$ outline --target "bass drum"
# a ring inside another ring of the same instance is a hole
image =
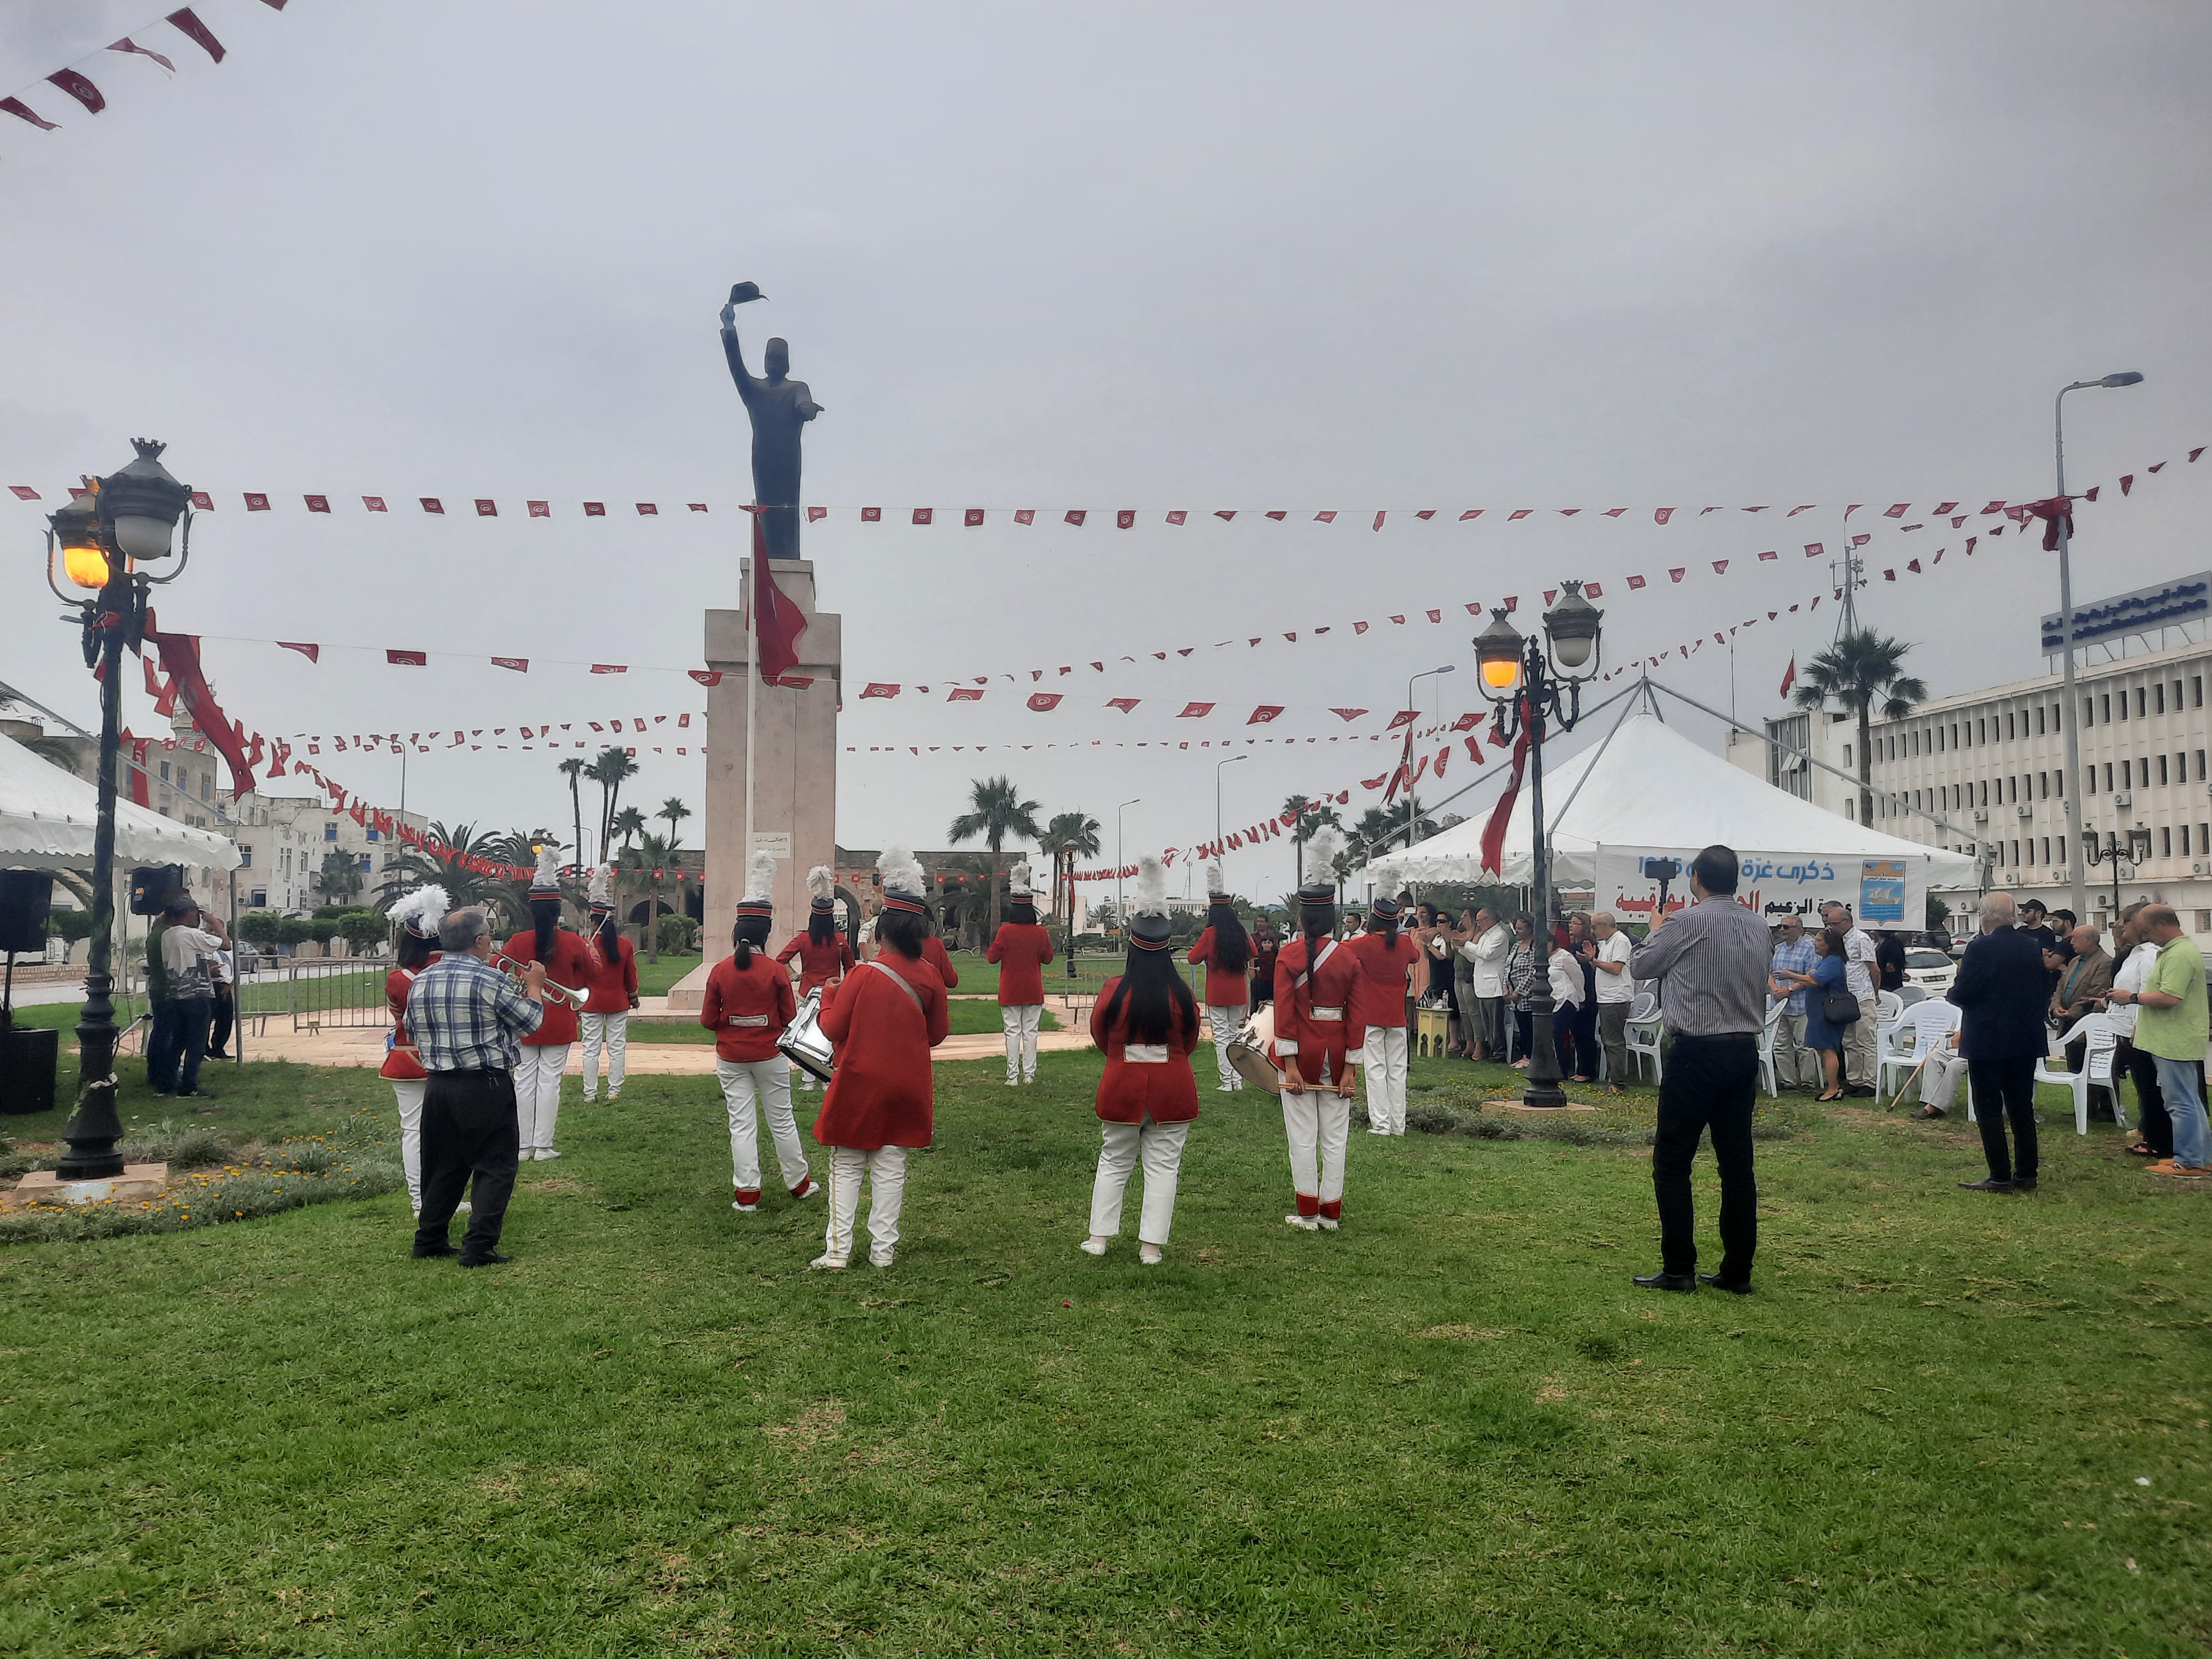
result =
[[[1284,1076],[1274,1058],[1274,1008],[1271,1003],[1256,1010],[1227,1048],[1227,1059],[1243,1079],[1253,1086],[1279,1095]]]

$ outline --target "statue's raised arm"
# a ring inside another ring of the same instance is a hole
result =
[[[803,427],[823,411],[805,383],[790,379],[788,346],[781,338],[769,338],[763,350],[763,374],[756,377],[747,370],[733,322],[736,306],[763,298],[757,283],[735,284],[720,313],[722,343],[731,374],[747,410],[752,429],[751,470],[768,556],[798,558],[802,435]]]

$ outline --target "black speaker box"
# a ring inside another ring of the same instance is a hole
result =
[[[161,915],[163,903],[169,893],[185,889],[185,866],[178,866],[138,867],[131,873],[129,907],[131,915],[151,916]]]
[[[41,954],[45,951],[52,883],[52,874],[42,871],[0,870],[0,951]]]
[[[13,1028],[0,1030],[0,1115],[51,1113],[55,1104],[59,1031],[48,1028]]]

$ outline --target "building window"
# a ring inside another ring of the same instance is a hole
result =
[[[2185,823],[2180,827],[2180,851],[2182,856],[2186,857],[2191,854],[2191,834],[2190,826]]]
[[[2196,921],[2196,932],[2200,933],[2212,931],[2212,910],[2199,909],[2195,912]]]
[[[1849,821],[1856,821],[1856,802],[1855,799],[1847,798],[1845,801],[1845,816]]]
[[[1853,757],[1852,746],[1847,744],[1843,746],[1842,754],[1842,764],[1847,768],[1853,764]]]
[[[2100,694],[2099,701],[2101,706],[2100,711],[2101,718],[2107,725],[2112,721],[2111,701],[2109,694]],[[2124,714],[2124,695],[2123,695],[2123,711]]]
[[[2172,854],[2172,836],[2170,826],[2161,826],[2160,832],[2161,847],[2160,857],[2170,858]]]
[[[2055,704],[2051,706],[2051,732],[2057,734],[2061,729],[2062,711],[2060,706]]]
[[[2055,862],[2063,866],[2067,861],[2067,853],[2065,838],[2063,833],[2055,839]]]
[[[2147,698],[2145,688],[2138,685],[2135,690],[2136,714],[2139,719],[2147,715]]]
[[[2086,781],[2085,794],[2094,795],[2097,792],[2097,768],[2094,763],[2087,769],[2085,775]]]
[[[2178,680],[2172,684],[2173,712],[2179,713],[2183,708],[2182,684]]]
[[[211,792],[212,773],[202,775],[201,782],[201,797],[204,802],[211,800]]]
[[[374,842],[379,840],[379,831],[372,827],[366,831],[366,837],[368,841]]]
[[[2015,839],[2009,842],[2010,854],[2009,863],[2016,868],[2020,862],[2019,851],[2021,843]]]
[[[2203,707],[2203,677],[2192,677],[2191,683],[2191,707],[2196,708]]]
[[[2157,756],[2158,784],[2163,787],[2168,781],[2167,757],[2163,754]]]
[[[335,842],[337,838],[337,827],[333,822],[324,826],[324,838],[326,842]]]
[[[2166,711],[2165,684],[2161,681],[2155,688],[2155,707],[2154,712],[2162,715]]]
[[[240,867],[252,868],[253,850],[250,845],[241,844],[239,848],[240,858]]]

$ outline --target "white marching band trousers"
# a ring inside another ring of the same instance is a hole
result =
[[[422,1197],[422,1120],[428,1079],[390,1079],[398,1109],[401,1129],[401,1149],[404,1175],[411,1207],[419,1218]]]
[[[582,1054],[583,1100],[592,1102],[597,1094],[599,1068],[599,1062],[603,1042],[607,1054],[606,1081],[610,1097],[620,1092],[626,1075],[626,1031],[629,1013],[627,1010],[606,1013],[583,1012],[580,1017]]]
[[[1369,1026],[1364,1050],[1365,1100],[1371,1133],[1403,1136],[1407,1127],[1407,1085],[1408,1059],[1408,1033],[1405,1027]]]
[[[1207,1005],[1206,1013],[1215,1048],[1221,1086],[1233,1091],[1242,1089],[1244,1082],[1228,1058],[1228,1047],[1242,1030],[1249,1016],[1249,1003],[1236,1005]]]
[[[1007,1062],[1007,1082],[1034,1081],[1037,1061],[1038,1033],[1042,1005],[1002,1005],[1001,1012]]]
[[[1337,1219],[1340,1215],[1349,1121],[1349,1103],[1331,1086],[1313,1086],[1297,1095],[1286,1091],[1280,1097],[1298,1214]]]
[[[1189,1127],[1188,1121],[1159,1125],[1147,1114],[1141,1125],[1103,1121],[1103,1143],[1095,1179],[1089,1230],[1093,1237],[1110,1238],[1119,1237],[1126,1189],[1131,1176],[1141,1162],[1144,1176],[1139,1233],[1139,1243],[1164,1248],[1169,1239],[1179,1177],[1180,1163]]]
[[[871,1184],[871,1204],[868,1225],[872,1243],[871,1260],[888,1266],[899,1237],[899,1225],[908,1148],[888,1146],[873,1151],[832,1146],[828,1180],[828,1222],[825,1237],[825,1255],[836,1261],[849,1261],[864,1176]]]
[[[552,1151],[562,1080],[572,1045],[520,1047],[520,1061],[513,1073],[516,1095],[520,1156],[526,1160],[535,1152]]]
[[[741,1202],[757,1201],[761,1184],[757,1116],[766,1116],[785,1187],[796,1194],[805,1189],[811,1171],[795,1122],[791,1101],[791,1067],[781,1053],[769,1060],[747,1062],[717,1058],[716,1075],[726,1104],[732,1168],[732,1187]]]

